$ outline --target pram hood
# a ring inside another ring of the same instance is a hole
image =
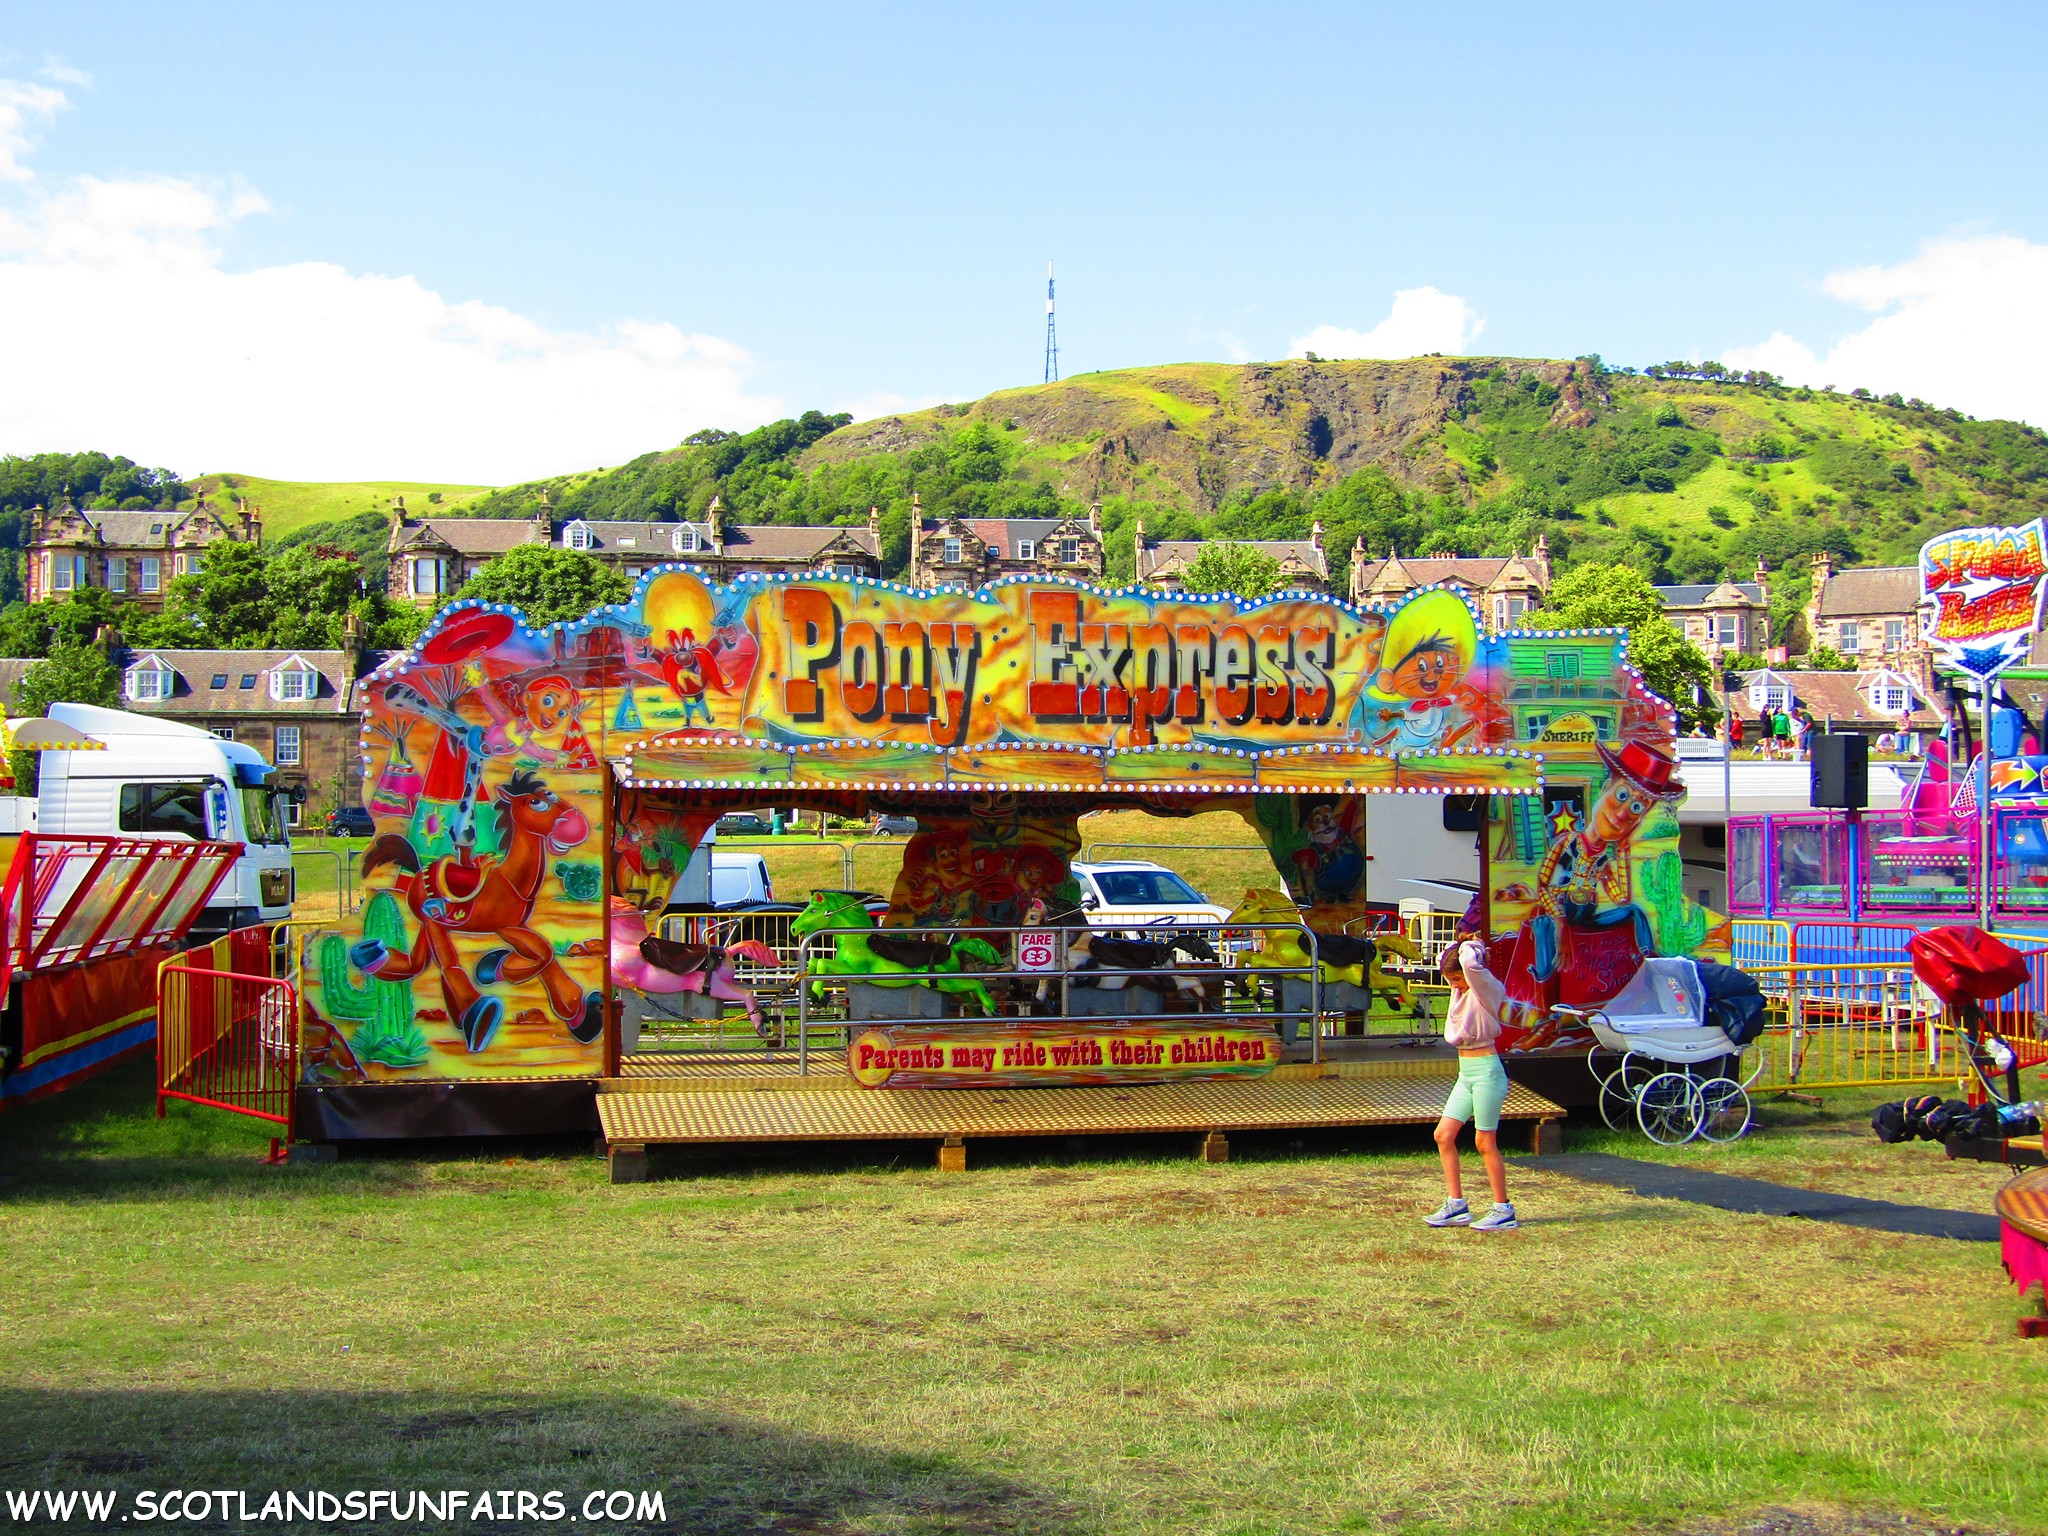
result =
[[[1601,1010],[1609,1027],[1624,1034],[1695,1028],[1705,1023],[1706,997],[1697,966],[1689,957],[1653,957],[1645,960],[1631,979]]]

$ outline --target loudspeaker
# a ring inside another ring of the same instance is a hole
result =
[[[1810,804],[1815,808],[1863,809],[1868,802],[1868,738],[1861,733],[1850,732],[1814,736],[1810,768]]]

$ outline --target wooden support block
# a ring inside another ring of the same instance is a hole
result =
[[[1212,1130],[1207,1136],[1202,1147],[1202,1159],[1208,1163],[1227,1163],[1230,1157],[1228,1141],[1221,1132]]]
[[[958,1135],[948,1135],[940,1145],[938,1151],[938,1171],[945,1173],[964,1173],[967,1167],[964,1139]]]
[[[2017,1335],[2022,1338],[2048,1338],[2048,1317],[2022,1317],[2017,1320]]]
[[[1562,1122],[1556,1119],[1542,1119],[1534,1124],[1532,1139],[1532,1152],[1538,1155],[1554,1154],[1563,1152],[1563,1137]]]
[[[645,1182],[648,1175],[647,1149],[644,1143],[616,1143],[608,1148],[610,1182],[616,1185]]]

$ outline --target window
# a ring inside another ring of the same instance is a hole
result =
[[[279,767],[295,767],[301,763],[301,727],[294,725],[279,725],[275,731],[275,765]]]
[[[230,741],[235,740],[235,728],[231,726],[217,726],[209,728],[209,733],[219,739]]]
[[[156,702],[170,698],[173,692],[174,674],[157,659],[152,657],[146,659],[131,669],[128,675],[128,697],[134,702]]]
[[[1496,629],[1504,630],[1512,628],[1529,608],[1529,600],[1525,595],[1503,595],[1495,597],[1494,612]]]
[[[863,574],[858,564],[848,561],[836,561],[832,567],[834,576],[845,578],[853,578]]]
[[[1845,655],[1855,655],[1860,653],[1860,625],[1853,622],[1842,622],[1837,625],[1838,649]]]
[[[1901,652],[1905,646],[1905,620],[1893,619],[1885,621],[1885,650],[1889,653]]]
[[[1562,681],[1577,680],[1581,675],[1581,655],[1576,651],[1550,652],[1545,658],[1546,675],[1550,680]]]
[[[1881,677],[1874,682],[1869,695],[1872,707],[1880,713],[1895,716],[1902,716],[1909,712],[1912,702],[1911,692],[1903,681],[1893,677]]]
[[[962,541],[956,537],[948,537],[943,541],[942,558],[944,564],[961,564],[963,557]]]
[[[1097,871],[1093,878],[1106,905],[1143,907],[1197,904],[1203,899],[1178,876],[1165,870]]]
[[[225,689],[228,685],[228,673],[223,672],[212,674],[209,686],[214,689]]]
[[[174,575],[180,576],[201,574],[203,567],[202,557],[196,553],[179,553],[174,556]]]
[[[570,525],[566,535],[567,546],[572,550],[587,551],[593,546],[594,540],[590,530],[579,522]]]
[[[1035,541],[1028,539],[1019,539],[1017,546],[1017,560],[1029,562],[1036,557],[1036,546]]]
[[[637,537],[626,536],[615,539],[615,545],[621,549],[637,547]]]
[[[1077,562],[1079,558],[1079,552],[1078,541],[1074,539],[1062,539],[1058,546],[1058,554],[1059,562],[1063,564],[1072,564]]]
[[[285,822],[288,827],[296,829],[302,825],[302,803],[296,798],[281,798],[285,814]]]
[[[271,671],[271,694],[274,699],[287,702],[305,701],[318,696],[319,675],[312,668],[296,661],[290,661]]]
[[[1747,692],[1752,708],[1760,712],[1767,711],[1776,712],[1788,710],[1792,702],[1792,694],[1788,685],[1781,681],[1771,679],[1767,676],[1759,676],[1750,686]]]
[[[52,586],[54,591],[69,591],[87,586],[84,556],[58,555],[52,557]]]
[[[673,549],[679,553],[697,553],[700,547],[698,531],[693,527],[682,526],[676,530],[673,540]]]
[[[1721,614],[1715,618],[1717,643],[1724,648],[1737,648],[1739,644],[1739,620],[1736,614]]]
[[[414,596],[429,596],[446,594],[448,587],[448,561],[438,558],[416,558],[411,562],[412,582],[411,590]]]
[[[203,840],[207,835],[205,807],[206,789],[202,783],[177,784],[125,784],[121,786],[119,801],[119,830],[123,832],[179,834]]]
[[[256,673],[245,673],[240,675],[238,686],[242,689],[254,689],[256,682]]]
[[[161,561],[159,557],[142,557],[139,562],[139,592],[146,594],[155,594],[161,591]]]
[[[125,593],[127,589],[127,563],[125,559],[117,556],[109,559],[107,567],[107,590],[113,593]]]

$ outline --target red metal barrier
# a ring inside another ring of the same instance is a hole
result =
[[[15,970],[40,970],[172,943],[186,931],[244,850],[240,843],[60,834],[23,834],[0,891],[0,912],[5,914],[4,944],[0,944],[0,989]]]
[[[291,1136],[293,1093],[299,1070],[299,1011],[296,990],[287,979],[167,963],[158,970],[158,1117],[162,1117],[167,1100],[176,1099],[243,1114],[284,1126],[283,1137],[273,1139],[273,1160]]]

